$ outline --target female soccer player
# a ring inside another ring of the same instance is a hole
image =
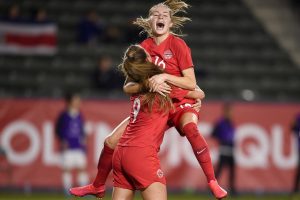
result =
[[[160,162],[157,154],[159,150],[167,124],[169,112],[173,113],[171,100],[180,100],[185,97],[196,98],[203,98],[205,94],[201,91],[191,91],[180,89],[174,87],[169,95],[163,96],[157,93],[150,92],[148,78],[161,73],[163,71],[147,59],[147,55],[144,49],[136,45],[131,45],[125,53],[121,68],[126,78],[138,83],[142,86],[142,90],[138,93],[131,96],[132,108],[129,123],[121,137],[113,155],[113,166],[114,188],[112,200],[129,200],[133,199],[135,190],[140,190],[143,199],[152,200],[167,200],[166,183],[165,178],[160,167]]]
[[[149,35],[149,38],[142,42],[141,44],[150,55],[154,63],[164,70],[165,73],[153,76],[150,80],[151,91],[163,92],[168,93],[170,89],[164,83],[169,83],[182,88],[191,90],[195,90],[196,86],[196,81],[190,49],[183,40],[176,36],[176,32],[189,18],[178,16],[176,14],[185,11],[188,6],[185,2],[178,0],[168,0],[163,3],[157,4],[150,9],[148,18],[138,18],[135,23],[143,28],[145,32]],[[193,107],[194,100],[184,99],[176,103],[175,107],[176,111],[169,118],[169,124],[175,126],[181,135],[186,136],[192,147],[195,155],[206,176],[210,188],[215,197],[219,199],[226,197],[227,193],[224,189],[220,187],[216,181],[207,143],[197,128],[198,118],[198,114]],[[120,138],[124,131],[129,119],[127,118],[106,138],[104,146],[99,159],[98,168],[98,172],[93,184],[77,188],[73,188],[69,191],[76,196],[83,196],[88,194],[92,194],[98,196],[103,196],[105,181],[111,169],[111,161],[113,152]],[[127,93],[137,93],[142,87],[138,84],[126,84],[123,89]]]

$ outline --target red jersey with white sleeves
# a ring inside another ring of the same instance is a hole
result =
[[[190,48],[186,44],[181,38],[177,37],[172,34],[170,34],[161,44],[157,45],[153,38],[149,38],[143,41],[141,45],[150,55],[152,59],[152,62],[164,70],[166,73],[180,77],[182,76],[182,71],[186,69],[190,68],[194,66],[192,61],[191,52]]]
[[[158,103],[156,100],[151,111],[150,112],[142,108],[142,99],[143,95],[135,95],[130,98],[132,105],[129,124],[127,126],[125,131],[120,139],[118,144],[119,146],[142,147],[152,146],[158,150],[161,144],[163,139],[164,133],[167,127],[167,121],[169,116],[169,112],[161,111],[158,110]]]

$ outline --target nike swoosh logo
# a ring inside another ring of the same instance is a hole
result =
[[[195,152],[199,155],[200,154],[206,150],[206,148],[205,148],[200,151]]]

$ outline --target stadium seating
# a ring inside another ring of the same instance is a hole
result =
[[[192,51],[196,73],[199,86],[204,89],[209,100],[246,100],[243,91],[250,90],[254,95],[247,100],[270,101],[300,101],[300,71],[291,60],[289,56],[263,28],[259,21],[252,14],[242,0],[198,0],[196,1],[188,1],[192,6],[187,15],[193,19],[184,27],[183,32],[188,35],[184,37]],[[42,1],[28,0],[19,2],[25,13],[33,7],[45,7],[52,20],[58,23],[59,31],[58,36],[59,52],[54,56],[18,56],[0,55],[0,97],[61,97],[64,90],[73,89],[81,91],[84,96],[91,98],[120,98],[124,97],[121,90],[115,91],[101,91],[91,88],[91,74],[96,65],[98,57],[102,54],[108,54],[112,56],[117,67],[122,55],[128,44],[124,42],[116,44],[101,44],[94,47],[88,47],[77,44],[76,28],[81,17],[90,9],[95,9],[107,24],[114,25],[124,31],[130,18],[146,15],[151,5],[160,1],[113,0],[104,0],[100,1],[94,0],[74,0],[72,4],[68,1],[54,0]],[[9,1],[3,1],[2,6],[9,7]]]

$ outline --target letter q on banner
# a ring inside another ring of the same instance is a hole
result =
[[[34,161],[36,158],[39,152],[40,146],[40,140],[38,131],[31,123],[24,121],[16,121],[14,122],[9,124],[4,128],[2,133],[1,144],[6,151],[8,156],[9,162],[13,164],[21,165],[25,165],[30,163]],[[19,135],[17,134],[22,134],[29,138],[30,144],[28,149],[23,151],[24,152],[16,152],[13,148],[11,144],[11,140],[12,140],[14,136]]]
[[[256,124],[254,124],[248,123],[250,124],[245,124],[240,126],[237,130],[236,138],[235,138],[238,145],[237,151],[235,155],[237,159],[238,164],[243,167],[246,168],[267,168],[268,166],[269,146],[269,140],[268,135],[264,129]],[[242,145],[243,142],[250,138],[252,139],[257,143],[255,144]],[[244,146],[244,151],[245,149],[248,153],[249,154],[244,153],[243,150],[242,146]]]

